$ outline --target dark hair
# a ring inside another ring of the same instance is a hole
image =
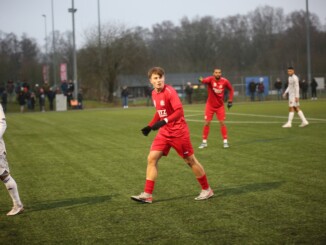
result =
[[[152,74],[156,74],[160,76],[160,77],[164,76],[165,72],[163,68],[159,67],[155,67],[151,68],[148,72],[148,78],[151,78]]]
[[[286,69],[290,70],[294,70],[294,67],[292,66],[290,66]]]

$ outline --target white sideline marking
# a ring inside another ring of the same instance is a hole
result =
[[[280,116],[262,115],[255,114],[237,113],[230,113],[230,112],[226,114],[228,115],[243,116],[254,117],[271,118],[287,119],[289,117],[287,116]],[[310,120],[315,121],[319,121],[326,122],[326,119],[316,118],[307,118],[308,122]],[[204,116],[204,112],[200,114],[193,114],[185,116],[186,118],[190,117],[194,117],[200,115]],[[265,122],[251,122],[254,123],[267,123]],[[227,121],[225,122],[231,122],[232,124],[232,121],[225,120]],[[233,121],[233,123],[236,123],[236,121]],[[199,120],[193,120],[196,121],[201,121]],[[192,119],[188,120],[186,121],[192,121],[190,120]],[[248,123],[251,123],[249,120]],[[268,122],[271,123],[275,123],[273,122]],[[205,120],[200,120],[203,121]],[[214,121],[213,119],[212,121]]]

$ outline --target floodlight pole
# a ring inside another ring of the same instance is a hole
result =
[[[311,58],[310,41],[310,22],[309,13],[308,0],[306,0],[306,31],[307,49],[307,76],[308,82],[311,82],[312,77],[311,74]]]
[[[48,67],[47,69],[48,63],[48,51],[47,36],[47,18],[46,20],[47,16],[45,14],[41,15],[44,17],[45,35],[45,60],[46,72],[45,77],[47,81],[48,79]]]
[[[54,13],[53,0],[51,0],[52,19],[52,42],[53,48],[52,46],[53,50],[53,61],[52,59],[53,65],[53,73],[54,85],[56,88],[57,84],[57,76],[56,72],[57,74],[56,63],[56,55],[55,40],[54,23]]]
[[[77,9],[74,8],[74,0],[72,0],[72,8],[70,8],[69,7],[68,12],[72,13],[72,20],[73,38],[73,74],[74,92],[74,98],[77,99],[78,91],[77,71],[77,66],[76,49],[75,32],[75,20],[74,15],[77,10]]]

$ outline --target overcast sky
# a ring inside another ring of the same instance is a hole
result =
[[[165,20],[171,20],[176,26],[184,16],[192,19],[196,17],[201,17],[209,15],[218,18],[223,18],[232,15],[240,14],[244,15],[260,6],[268,5],[274,7],[279,7],[283,9],[285,14],[295,11],[306,9],[306,0],[198,0],[136,0],[100,0],[100,9],[101,25],[109,22],[125,24],[128,27],[140,26],[149,28],[154,24],[160,23]],[[28,37],[37,39],[35,40],[44,48],[45,24],[45,18],[41,15],[46,14],[47,31],[48,35],[52,32],[52,15],[51,0],[0,0],[0,31],[7,33],[13,32],[20,38],[23,33],[27,33]],[[76,38],[77,46],[81,45],[83,38],[83,33],[87,30],[93,27],[97,28],[98,18],[98,0],[74,0],[76,11],[75,18]],[[53,0],[54,8],[54,27],[61,32],[72,31],[72,16],[68,11],[72,4],[72,0]],[[318,15],[323,25],[326,25],[326,0],[309,0],[309,11]]]

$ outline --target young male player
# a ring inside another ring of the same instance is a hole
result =
[[[198,147],[201,149],[208,147],[207,140],[210,129],[210,123],[212,120],[215,113],[220,124],[220,131],[223,138],[223,148],[228,148],[229,147],[228,143],[227,130],[226,126],[224,122],[226,118],[224,104],[224,94],[226,89],[230,90],[229,91],[229,97],[227,106],[229,110],[232,106],[232,103],[234,91],[232,86],[230,82],[226,78],[222,77],[222,73],[220,68],[215,68],[212,76],[204,78],[199,78],[199,81],[207,85],[208,94],[208,98],[206,103],[205,112],[205,123],[203,129],[203,139],[201,145]]]
[[[12,210],[7,213],[8,216],[10,216],[18,214],[24,211],[23,205],[20,199],[16,182],[15,181],[11,176],[9,170],[9,168],[6,156],[6,151],[5,144],[3,139],[3,135],[5,131],[7,126],[6,123],[5,115],[2,107],[0,103],[0,178],[3,182],[6,187],[13,202],[13,206]]]
[[[309,124],[304,115],[302,111],[299,107],[300,106],[299,101],[299,81],[298,77],[294,74],[294,68],[292,67],[288,67],[287,72],[289,76],[288,79],[288,86],[284,93],[283,92],[283,97],[286,98],[286,94],[288,93],[289,107],[289,111],[288,122],[281,127],[286,128],[291,128],[292,126],[292,121],[294,117],[294,112],[296,111],[300,118],[302,122],[299,126],[300,127],[304,127],[308,125]]]
[[[153,142],[147,159],[148,161],[147,165],[146,180],[144,190],[140,195],[131,197],[132,200],[144,203],[152,203],[152,195],[158,171],[158,161],[163,156],[167,156],[172,146],[177,152],[191,168],[197,179],[202,189],[199,195],[195,200],[204,200],[213,196],[214,194],[208,183],[206,175],[203,167],[195,157],[193,148],[190,139],[189,129],[185,120],[182,104],[175,89],[170,86],[165,84],[165,73],[163,69],[159,67],[154,67],[149,70],[148,75],[150,81],[153,86],[152,97],[156,112],[151,122],[140,131],[146,136],[153,130],[159,130]]]

